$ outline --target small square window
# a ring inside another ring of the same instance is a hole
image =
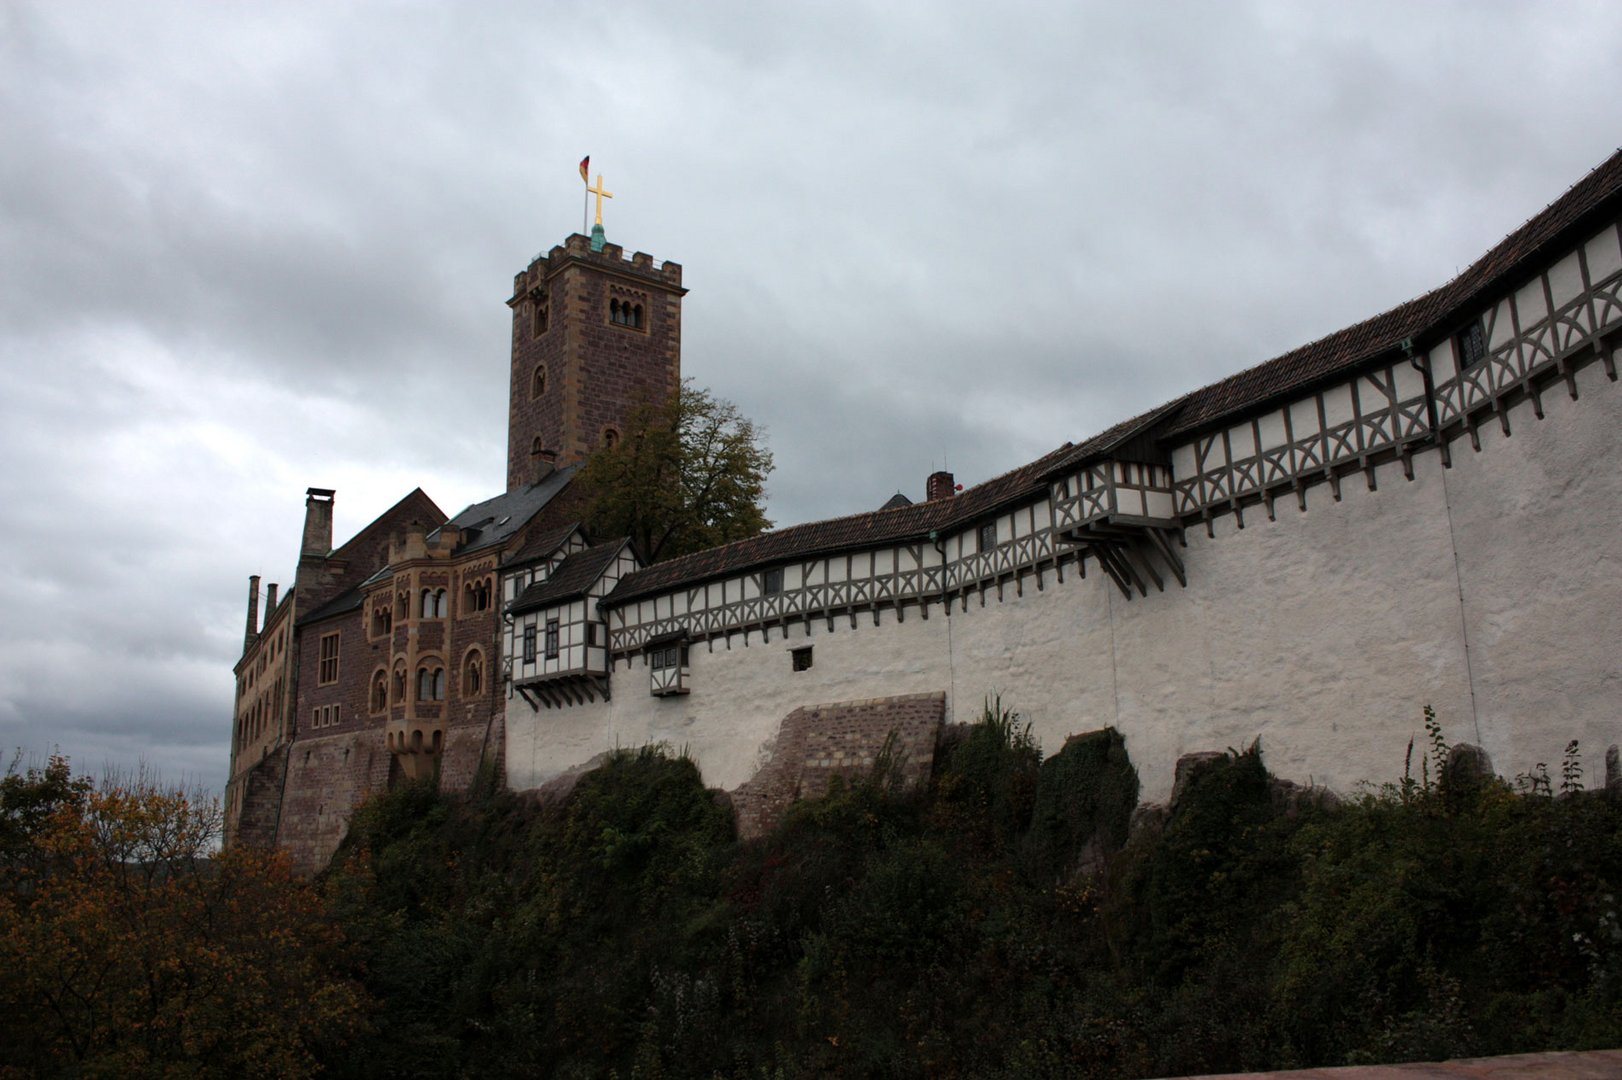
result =
[[[808,670],[813,666],[813,650],[811,646],[805,646],[791,650],[792,670],[796,672]]]
[[[978,539],[979,549],[982,553],[990,551],[995,548],[997,541],[996,524],[992,522],[981,525],[978,530]]]
[[[764,572],[762,580],[762,590],[765,595],[771,595],[783,592],[784,572],[782,568],[774,568]]]

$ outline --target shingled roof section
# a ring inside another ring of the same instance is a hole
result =
[[[624,538],[591,547],[568,556],[546,580],[531,585],[509,605],[508,612],[514,615],[571,600],[585,594],[629,541]]]
[[[944,532],[1046,494],[1048,478],[1080,458],[1101,453],[1132,436],[1160,414],[1158,410],[1119,424],[1079,445],[1067,443],[1039,459],[948,498],[793,526],[660,563],[627,576],[603,603],[613,606],[680,584],[697,583],[757,566],[889,543],[927,540],[931,532]]]
[[[1424,348],[1435,343],[1426,334],[1450,334],[1459,328],[1455,324],[1531,269],[1527,264],[1540,256],[1549,256],[1587,236],[1581,234],[1602,224],[1601,215],[1613,211],[1622,185],[1622,154],[1621,150],[1571,187],[1566,193],[1517,229],[1450,283],[1371,318],[1196,391],[1176,402],[1181,408],[1160,433],[1162,439],[1180,435],[1341,376],[1365,362],[1397,352],[1408,337]]]

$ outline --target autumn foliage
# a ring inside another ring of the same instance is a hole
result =
[[[43,769],[11,770],[0,782],[0,1009],[7,1034],[0,1041],[0,1076],[189,1076],[289,1077],[313,1074],[328,1044],[345,1041],[361,1027],[365,1013],[364,991],[342,974],[341,936],[322,915],[316,893],[293,877],[280,854],[240,849],[219,851],[220,810],[216,799],[161,786],[140,775],[101,782],[73,776],[65,759],[53,758]]]

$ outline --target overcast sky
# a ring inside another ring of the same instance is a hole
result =
[[[86,771],[144,760],[170,777],[223,786],[248,574],[290,583],[307,486],[336,487],[339,541],[419,484],[449,513],[503,489],[511,276],[582,223],[578,160],[587,153],[615,196],[604,211],[610,240],[685,266],[684,371],[764,424],[777,461],[768,511],[780,525],[874,508],[944,463],[967,485],[1441,284],[1613,152],[1622,137],[1622,5],[1611,3],[829,3],[130,3],[0,0],[0,744],[37,759],[56,745]]]

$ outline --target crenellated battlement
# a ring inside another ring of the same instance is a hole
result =
[[[677,290],[682,290],[682,265],[673,261],[658,262],[646,252],[636,252],[627,257],[621,244],[605,243],[601,251],[592,251],[590,237],[575,233],[546,253],[536,255],[526,269],[515,275],[513,293],[508,303],[510,307],[521,302],[571,262],[580,262],[595,268],[643,279],[650,283]]]

